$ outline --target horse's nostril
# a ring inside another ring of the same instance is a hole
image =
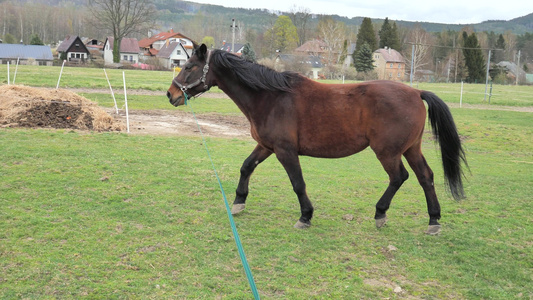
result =
[[[168,90],[166,94],[168,99],[171,99],[171,94]]]

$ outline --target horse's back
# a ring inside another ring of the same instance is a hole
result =
[[[425,120],[425,107],[420,97],[420,92],[404,84],[390,81],[373,81],[354,84],[323,84],[308,80],[302,83],[304,85],[295,96],[295,105],[298,111],[298,134],[301,154],[324,157],[343,157],[359,152],[370,145],[374,150],[374,145],[394,144],[394,148],[405,148],[421,135]]]

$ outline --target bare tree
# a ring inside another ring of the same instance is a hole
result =
[[[89,0],[88,4],[89,9],[94,17],[103,28],[112,32],[114,40],[113,51],[113,61],[117,64],[120,60],[120,44],[123,38],[133,33],[142,31],[152,26],[155,20],[156,10],[151,0]]]
[[[430,35],[423,29],[419,26],[416,26],[409,34],[409,39],[410,43],[414,45],[414,54],[412,48],[406,49],[406,54],[408,54],[404,56],[410,58],[406,63],[410,68],[412,63],[413,76],[417,71],[417,70],[422,67],[428,64],[428,59],[430,47],[429,45],[430,41]]]
[[[298,7],[294,5],[290,10],[289,14],[288,14],[292,21],[295,26],[296,26],[299,39],[298,45],[300,46],[306,42],[307,40],[308,23],[311,17],[311,12],[309,8],[302,7]]]
[[[327,62],[329,64],[337,64],[339,59],[343,44],[346,39],[346,28],[344,23],[333,20],[331,17],[325,17],[319,21],[318,28],[319,36],[326,45],[328,53]]]

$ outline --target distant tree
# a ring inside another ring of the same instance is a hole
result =
[[[7,32],[4,36],[3,41],[4,44],[16,44],[17,42],[14,36],[8,33]]]
[[[369,45],[366,42],[361,46],[359,51],[355,51],[353,55],[354,61],[354,65],[357,71],[360,72],[367,73],[368,71],[372,71],[374,68],[373,61],[374,63],[373,56],[373,52]]]
[[[242,53],[242,57],[247,60],[252,62],[256,62],[257,59],[256,56],[254,49],[251,47],[250,43],[246,43],[243,48]]]
[[[319,22],[318,27],[318,31],[319,37],[325,44],[327,48],[327,55],[326,59],[328,64],[334,64],[338,63],[339,57],[338,53],[340,53],[342,49],[343,43],[345,39],[346,28],[344,23],[333,20],[333,18],[329,17],[323,17]]]
[[[407,57],[406,65],[413,69],[413,75],[415,75],[420,68],[428,64],[429,51],[430,49],[429,43],[430,35],[423,29],[418,25],[409,32],[408,39],[410,41],[414,44],[414,53],[411,47],[404,52],[404,57]]]
[[[211,36],[205,36],[202,40],[202,42],[201,43],[206,45],[208,48],[209,49],[213,48],[215,45],[215,41],[213,37]]]
[[[468,75],[466,81],[471,83],[482,82],[485,76],[486,69],[483,54],[478,41],[477,36],[474,32],[470,35],[463,31],[463,55],[465,60],[465,64],[468,71]]]
[[[391,46],[390,47],[398,51],[401,51],[402,45],[400,41],[400,38],[396,22],[395,21],[392,25],[391,34],[392,37],[390,42],[391,44]]]
[[[44,44],[40,38],[37,34],[32,34],[30,37],[30,45],[44,45]]]
[[[88,7],[96,21],[98,22],[94,25],[101,26],[107,31],[111,31],[114,39],[113,52],[113,61],[117,64],[120,60],[120,46],[122,39],[133,33],[140,32],[150,27],[154,24],[156,15],[156,10],[152,0],[88,0]]]
[[[378,49],[377,39],[375,34],[374,29],[372,22],[370,18],[364,18],[361,27],[360,27],[357,35],[356,48],[356,52],[359,51],[364,43],[367,43],[371,50],[372,51],[374,51]]]
[[[299,39],[298,45],[300,46],[307,41],[307,34],[309,30],[309,21],[312,16],[311,12],[309,8],[302,7],[298,7],[297,8],[295,4],[290,10],[288,14],[292,21],[295,26],[296,26]]]
[[[392,44],[393,42],[393,37],[392,26],[389,21],[387,17],[384,21],[380,30],[379,31],[379,48],[386,48],[384,47],[394,48]]]
[[[491,61],[495,63],[498,63],[504,60],[504,56],[506,47],[505,38],[504,40],[503,34],[500,34],[497,39],[494,47],[495,49],[492,54]]]
[[[265,38],[271,43],[274,49],[279,51],[280,53],[289,52],[296,48],[298,43],[298,37],[297,30],[291,20],[288,16],[281,15],[277,19],[272,29],[267,30],[265,34]]]

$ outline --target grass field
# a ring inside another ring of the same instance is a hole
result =
[[[161,98],[166,99],[164,95],[172,80],[173,73],[169,71],[152,71],[107,69],[107,73],[111,84],[116,92],[123,92],[123,72],[125,72],[127,89],[141,89],[161,92]],[[92,94],[100,99],[104,98],[108,99],[106,103],[110,106],[113,101],[107,90],[109,88],[103,69],[65,67],[61,79],[59,87],[64,88],[103,89],[107,92],[101,96]],[[18,66],[15,83],[41,87],[56,87],[60,73],[61,67],[27,66]],[[517,106],[533,106],[533,86],[511,86],[493,85],[490,103],[494,105]],[[414,83],[414,87],[433,91],[448,103],[459,103],[461,96],[461,83]],[[485,84],[464,84],[462,101],[466,104],[487,104],[489,99],[484,102]],[[7,83],[7,65],[0,65],[0,83]],[[13,81],[15,66],[10,66],[10,82]],[[211,92],[222,92],[216,88],[213,88]],[[144,98],[157,97],[155,96],[147,96]],[[333,81],[323,81],[327,83]]]
[[[377,231],[373,222],[374,205],[387,186],[387,177],[373,153],[367,150],[355,156],[337,160],[301,158],[309,195],[316,209],[312,228],[297,231],[291,227],[299,216],[299,207],[286,174],[274,156],[260,165],[251,180],[247,210],[235,219],[261,298],[306,299],[404,299],[528,299],[532,297],[533,263],[531,199],[533,192],[533,130],[531,113],[457,108],[452,110],[464,142],[471,171],[465,182],[466,200],[454,201],[444,189],[442,170],[436,147],[427,135],[423,146],[426,157],[435,172],[435,184],[442,208],[443,232],[438,236],[424,235],[428,220],[423,192],[413,176],[401,188],[392,203],[388,226]],[[37,129],[0,129],[0,299],[81,298],[167,298],[248,299],[252,298],[237,252],[218,185],[199,137],[144,136]],[[211,139],[206,140],[227,195],[233,197],[241,164],[256,144],[247,139]],[[226,109],[225,113],[237,113],[236,108],[225,99],[196,99],[194,108],[204,112]],[[139,109],[158,108],[168,101],[155,96],[130,100]],[[132,85],[148,82],[160,72],[150,72],[150,78],[132,80]],[[441,85],[419,86],[440,93]],[[510,95],[515,88],[509,86],[502,94]],[[167,82],[157,89],[167,89]],[[531,96],[524,103],[533,104]]]

